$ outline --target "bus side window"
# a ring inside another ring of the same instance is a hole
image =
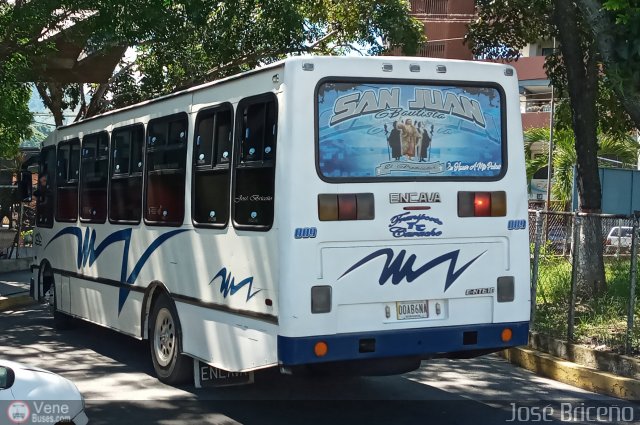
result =
[[[229,199],[230,159],[233,111],[231,105],[227,104],[199,112],[196,122],[194,141],[193,175],[192,210],[192,219],[197,226],[226,228],[229,216]]]
[[[140,223],[142,208],[142,171],[143,167],[142,154],[142,149],[144,141],[144,127],[141,123],[136,125],[115,129],[112,134],[112,141],[111,154],[112,162],[110,174],[109,216],[110,222],[129,223]]]
[[[84,221],[96,223],[104,223],[107,215],[107,196],[108,164],[109,160],[108,153],[108,147],[109,137],[107,132],[100,132],[100,133],[89,135],[83,137],[81,155],[80,202],[80,218]]]
[[[76,138],[69,141],[61,142],[58,146],[56,183],[56,221],[65,222],[76,222],[78,213],[78,185],[80,158],[80,140]]]
[[[269,230],[273,224],[274,208],[275,156],[277,129],[277,103],[274,95],[265,95],[252,99],[246,99],[241,102],[238,111],[238,136],[236,137],[237,149],[234,174],[234,224],[236,228],[251,230]]]
[[[47,227],[49,228],[53,226],[54,209],[55,191],[53,190],[55,181],[56,159],[56,146],[49,146],[42,149],[39,167],[37,190],[33,193],[36,198],[36,222],[38,227]]]
[[[149,224],[180,226],[184,220],[185,198],[184,194],[186,167],[187,114],[183,113],[155,119],[150,121],[147,128],[146,165],[146,183],[144,214],[145,222]]]

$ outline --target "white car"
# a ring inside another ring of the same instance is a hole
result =
[[[631,248],[633,228],[626,226],[613,226],[610,230],[607,236],[606,241],[605,252],[608,253],[615,252],[618,248],[621,251],[627,251]]]
[[[67,379],[43,369],[9,361],[0,360],[0,423],[21,424],[43,423],[48,424],[65,424],[84,425],[89,422],[85,412],[84,398],[73,383]]]

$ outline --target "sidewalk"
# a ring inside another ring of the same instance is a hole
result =
[[[9,272],[0,274],[0,311],[19,306],[30,304],[34,301],[29,295],[29,292],[31,273],[28,269],[23,271]]]

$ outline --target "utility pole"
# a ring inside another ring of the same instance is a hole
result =
[[[552,177],[552,158],[553,148],[554,126],[554,116],[555,102],[554,87],[552,83],[551,87],[550,120],[550,135],[549,139],[548,160],[547,190],[546,193],[546,209],[550,210],[551,195]],[[556,41],[554,36],[553,43],[553,48],[555,53],[556,45]]]

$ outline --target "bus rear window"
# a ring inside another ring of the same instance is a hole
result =
[[[328,181],[463,179],[498,179],[506,172],[503,121],[503,94],[497,87],[479,86],[467,83],[458,85],[375,83],[329,81],[318,85],[316,101],[318,151],[317,166],[321,178]]]

